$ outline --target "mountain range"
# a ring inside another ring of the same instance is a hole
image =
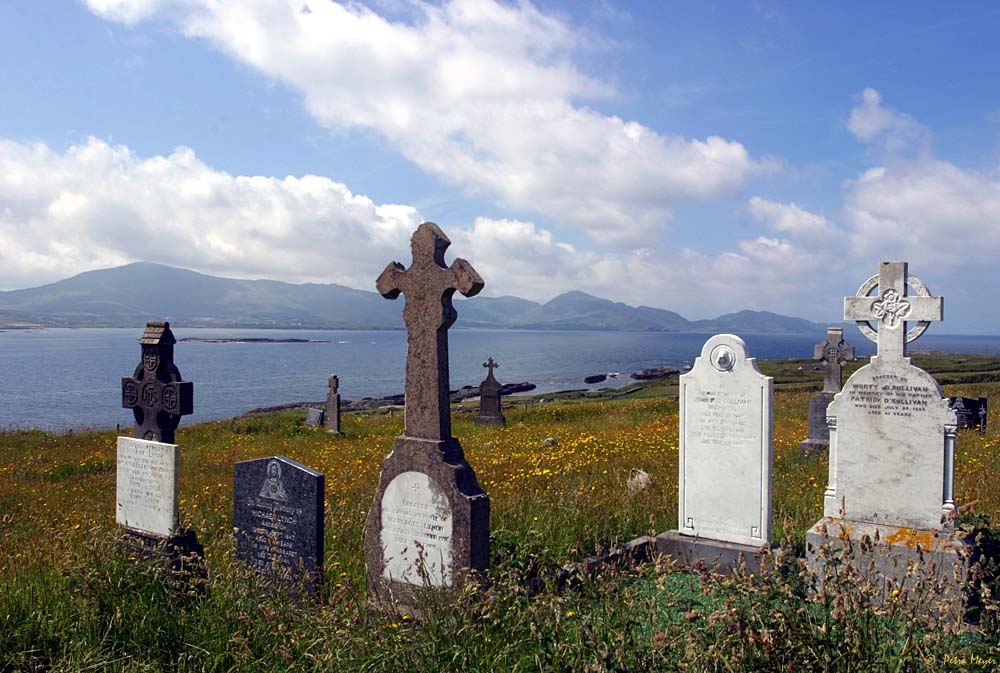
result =
[[[354,329],[402,329],[402,300],[387,301],[376,292],[354,289],[334,284],[295,284],[269,280],[243,280],[218,277],[153,263],[139,262],[113,268],[86,272],[51,284],[20,290],[0,291],[0,324],[59,326],[141,326],[149,319],[166,319],[176,326]],[[625,330],[773,333],[823,333],[826,325],[767,312],[745,310],[706,320],[689,321],[673,311],[645,306],[634,307],[572,290],[543,304],[513,296],[461,298],[455,295],[460,327],[527,329]]]

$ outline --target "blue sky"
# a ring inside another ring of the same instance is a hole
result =
[[[486,281],[485,295],[517,295],[543,301],[572,288],[627,303],[663,307],[697,319],[749,307],[836,323],[844,301],[886,260],[904,259],[935,294],[945,297],[946,324],[934,331],[1000,333],[1000,314],[987,310],[1000,275],[1000,42],[1000,7],[993,3],[822,3],[524,2],[379,0],[342,4],[321,0],[88,0],[81,2],[6,0],[0,14],[0,290],[34,286],[83,271],[144,259],[232,277],[339,283],[368,290],[388,260],[408,261],[408,235],[422,219],[436,221],[453,240],[451,254],[470,260]]]

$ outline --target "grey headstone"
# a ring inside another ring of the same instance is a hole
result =
[[[476,423],[505,426],[506,422],[501,410],[501,384],[494,378],[493,369],[500,367],[490,356],[483,366],[488,368],[488,376],[480,383],[480,406],[479,415],[474,419]]]
[[[842,388],[842,370],[844,365],[855,360],[855,350],[843,338],[843,328],[829,327],[826,340],[814,347],[814,359],[820,360],[824,364],[825,376],[823,391],[810,399],[808,414],[808,438],[800,444],[803,454],[808,454],[827,450],[829,443],[829,429],[827,423],[827,408],[834,397]]]
[[[307,427],[321,427],[324,423],[324,410],[312,408],[307,408],[307,414],[305,423]]]
[[[150,321],[139,341],[141,348],[141,359],[132,377],[122,377],[122,407],[132,409],[135,420],[135,437],[170,444],[174,443],[176,428],[182,416],[193,413],[193,383],[182,381],[180,373],[173,361],[175,339],[167,322]]]
[[[436,225],[425,221],[411,237],[412,263],[408,270],[396,262],[389,264],[376,283],[378,291],[389,300],[405,295],[404,322],[408,332],[404,434],[395,439],[392,453],[383,461],[378,487],[365,526],[365,554],[370,592],[376,599],[412,607],[419,587],[456,587],[489,566],[489,498],[480,487],[458,440],[451,436],[449,394],[448,329],[458,317],[450,299],[456,290],[469,297],[483,289],[483,281],[468,262],[457,258],[450,268],[444,264],[444,252],[451,242]]]
[[[234,523],[237,557],[269,579],[287,582],[293,593],[301,585],[307,593],[316,593],[321,585],[323,561],[325,478],[322,474],[282,455],[235,463],[234,469]]]

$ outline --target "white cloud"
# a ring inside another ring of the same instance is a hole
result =
[[[223,275],[341,283],[367,289],[388,260],[406,254],[408,237],[420,220],[414,207],[387,204],[379,205],[326,178],[314,176],[277,178],[231,175],[203,164],[190,149],[180,147],[170,155],[142,159],[126,148],[92,138],[59,154],[45,145],[0,140],[0,287],[16,288],[60,279],[77,272],[140,260],[155,261]]]
[[[860,95],[858,104],[851,111],[847,124],[848,130],[857,138],[865,143],[876,144],[888,152],[893,153],[908,151],[926,153],[930,151],[931,135],[930,131],[911,116],[882,104],[881,94],[873,88],[866,88]]]
[[[585,47],[581,34],[562,20],[546,15],[527,1],[509,5],[490,0],[452,0],[440,6],[414,1],[414,23],[394,22],[359,4],[322,1],[148,0],[86,0],[93,11],[107,19],[131,25],[157,13],[175,21],[185,35],[206,40],[235,59],[302,93],[307,109],[322,124],[332,129],[361,127],[375,130],[417,166],[448,182],[495,198],[508,207],[545,214],[556,224],[581,228],[596,240],[618,242],[642,240],[662,228],[675,204],[689,199],[707,199],[738,189],[749,177],[773,165],[754,160],[742,143],[713,136],[700,140],[658,133],[643,125],[593,111],[584,102],[616,95],[608,85],[580,72],[570,61],[573,50]]]

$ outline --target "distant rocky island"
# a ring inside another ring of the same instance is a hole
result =
[[[248,337],[225,337],[213,338],[185,337],[178,340],[182,342],[217,343],[330,343],[330,340],[320,339],[280,338]]]

